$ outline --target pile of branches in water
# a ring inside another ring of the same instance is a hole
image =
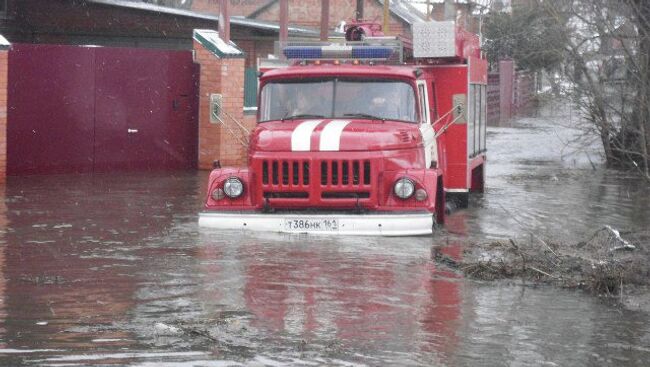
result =
[[[556,284],[563,287],[587,289],[596,293],[617,296],[622,296],[625,285],[650,285],[650,253],[644,244],[648,243],[650,235],[646,234],[621,233],[613,228],[606,226],[592,235],[588,240],[571,245],[559,245],[555,243],[548,243],[538,238],[533,238],[529,241],[519,242],[513,239],[477,244],[466,250],[461,260],[453,259],[439,252],[435,253],[436,260],[452,268],[460,270],[469,278],[484,280],[519,278],[526,280]]]

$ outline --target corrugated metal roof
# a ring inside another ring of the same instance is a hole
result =
[[[391,13],[404,21],[409,24],[412,24],[416,22],[425,20],[425,15],[420,12],[417,8],[406,2],[398,0],[391,0],[389,7]],[[250,14],[253,16],[257,16],[262,12],[266,10],[272,5],[278,2],[278,0],[272,0],[267,3],[263,5],[252,13]],[[383,0],[377,0],[383,7]]]
[[[412,5],[406,2],[397,0],[391,0],[389,6],[390,11],[395,15],[407,23],[411,25],[416,22],[418,22],[426,20],[424,15]],[[384,5],[384,0],[377,0],[383,7],[383,3]]]
[[[218,22],[218,16],[181,9],[167,7],[148,3],[123,0],[85,0],[89,3],[92,3],[145,11],[192,18]],[[279,32],[280,25],[276,23],[255,20],[237,16],[230,16],[231,25],[236,25],[251,28]],[[308,37],[319,37],[320,32],[310,29],[290,26],[288,30],[290,35]]]
[[[244,26],[249,26],[253,28],[260,29],[266,29],[275,31],[279,31],[280,25],[277,23],[252,19],[241,16],[231,16],[231,24],[238,24]],[[289,30],[290,34],[297,35],[320,37],[320,32],[315,30],[305,28],[289,26]],[[335,34],[339,35],[338,33]]]

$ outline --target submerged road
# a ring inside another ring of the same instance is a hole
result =
[[[488,192],[472,198],[472,208],[450,215],[446,231],[430,237],[390,238],[340,238],[217,232],[199,229],[196,224],[207,180],[207,173],[135,174],[9,178],[0,209],[0,365],[270,366],[301,365],[370,366],[393,365],[450,366],[589,366],[594,365],[647,366],[650,356],[650,316],[643,312],[624,310],[581,292],[507,283],[484,283],[465,280],[460,275],[438,269],[431,257],[436,250],[458,258],[470,241],[526,236],[529,231],[573,241],[607,224],[622,229],[643,229],[650,223],[650,188],[632,176],[600,168],[595,147],[576,149],[563,146],[577,133],[560,125],[570,122],[571,115],[521,119],[509,127],[489,128]]]

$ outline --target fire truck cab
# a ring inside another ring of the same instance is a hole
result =
[[[413,55],[393,38],[387,37],[335,44],[284,46],[284,55],[295,61],[292,65],[263,73],[260,78],[258,123],[250,138],[247,168],[218,168],[211,173],[204,212],[200,214],[199,224],[206,227],[301,233],[367,235],[416,235],[432,233],[435,224],[444,222],[446,194],[463,206],[470,190],[482,191],[485,160],[485,104],[486,64],[480,55],[477,37],[457,28],[450,22],[429,22],[414,30]],[[390,60],[399,52],[399,61]]]

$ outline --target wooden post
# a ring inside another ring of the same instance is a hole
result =
[[[355,11],[356,19],[357,21],[361,21],[363,19],[364,15],[364,0],[357,0],[356,5],[356,13]]]
[[[454,0],[445,0],[444,5],[444,19],[445,21],[456,20],[456,10]]]
[[[279,41],[282,43],[286,43],[288,39],[288,0],[280,0],[280,20]]]
[[[389,13],[390,4],[390,0],[384,0],[383,15],[383,31],[384,35],[388,35],[389,33],[389,19],[390,11]]]
[[[321,0],[321,13],[320,36],[320,41],[327,41],[329,34],[328,30],[329,26],[329,6],[330,8],[329,0]]]
[[[513,116],[514,94],[515,70],[515,63],[511,60],[501,60],[499,63],[499,79],[500,101],[500,121],[507,121]]]
[[[219,21],[218,28],[220,37],[224,42],[229,43],[230,39],[230,23],[229,6],[230,0],[220,0],[219,5]]]
[[[8,58],[10,43],[0,34],[0,184],[6,182],[7,156],[7,128],[8,98]],[[2,212],[4,201],[0,205],[0,213]],[[0,219],[0,225],[3,225],[2,221]]]

